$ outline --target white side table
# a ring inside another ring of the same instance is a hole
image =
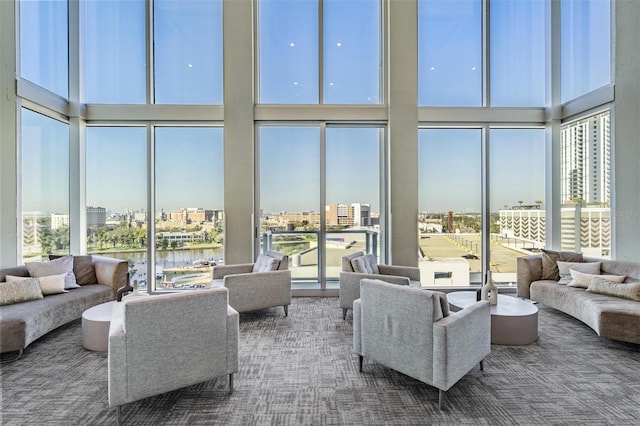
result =
[[[496,305],[491,305],[490,309],[491,315],[491,343],[503,345],[527,345],[536,341],[538,337],[538,308],[532,303],[519,298],[498,294],[498,301]],[[476,302],[476,291],[458,291],[447,294],[447,299],[453,311],[462,309]]]
[[[85,348],[92,351],[108,351],[108,338],[113,305],[119,302],[113,301],[109,301],[92,307],[84,311],[82,315],[82,343]]]

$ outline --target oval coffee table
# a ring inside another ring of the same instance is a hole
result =
[[[491,305],[490,309],[491,315],[491,343],[503,345],[525,345],[530,344],[536,341],[538,336],[538,309],[532,302],[515,297],[498,294],[498,301],[496,305]],[[455,291],[447,294],[447,299],[453,311],[460,310],[476,302],[476,291]]]

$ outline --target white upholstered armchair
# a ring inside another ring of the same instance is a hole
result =
[[[360,280],[365,279],[379,279],[389,283],[401,285],[406,285],[414,287],[420,287],[420,271],[418,267],[393,265],[377,264],[373,255],[358,251],[342,257],[342,269],[340,276],[339,302],[343,312],[343,319],[346,319],[347,311],[353,307],[353,301],[360,297]]]
[[[189,291],[145,297],[131,297],[114,305],[109,333],[108,358],[108,393],[109,407],[116,407],[119,425],[121,414],[121,406],[150,396],[160,394],[227,375],[229,376],[229,392],[233,392],[233,375],[238,369],[239,314],[228,305],[228,290],[223,288]]]
[[[354,302],[353,331],[353,350],[359,357],[359,368],[362,373],[364,357],[439,389],[439,405],[441,409],[444,392],[448,390],[477,364],[483,369],[483,359],[490,353],[490,310],[488,301],[479,301],[460,311],[449,314],[446,297],[443,293],[390,284],[379,280],[364,279],[361,283],[360,298]]]
[[[213,266],[213,280],[210,285],[214,287],[225,286],[229,292],[229,304],[240,313],[252,311],[283,305],[285,316],[288,316],[288,307],[291,303],[291,272],[288,267],[288,256],[278,252],[269,251],[258,256],[255,263],[251,263]]]

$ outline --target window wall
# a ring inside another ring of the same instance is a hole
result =
[[[560,7],[545,1],[418,0],[382,2],[378,0],[257,0],[255,19],[244,2],[227,2],[234,13],[222,13],[221,1],[134,1],[124,2],[84,2],[80,9],[75,2],[18,1],[17,103],[28,108],[19,113],[19,215],[39,211],[74,217],[88,207],[105,207],[105,216],[128,208],[132,228],[146,208],[147,234],[140,232],[127,249],[144,251],[148,268],[141,274],[154,274],[159,289],[167,280],[163,268],[177,268],[199,260],[222,261],[223,253],[183,259],[181,243],[199,243],[199,237],[189,241],[187,226],[164,227],[167,214],[189,218],[191,211],[219,211],[224,222],[223,196],[242,193],[258,201],[233,212],[233,220],[242,220],[225,239],[238,240],[238,229],[253,229],[265,214],[316,212],[325,227],[334,203],[348,213],[360,205],[360,223],[369,203],[369,220],[404,209],[397,189],[387,191],[400,176],[411,184],[400,191],[418,196],[422,259],[393,256],[401,264],[421,264],[431,255],[427,244],[434,229],[454,229],[451,244],[465,252],[452,256],[468,263],[468,283],[478,282],[484,268],[511,269],[512,262],[497,264],[492,231],[502,231],[501,210],[521,213],[527,205],[548,215],[564,212],[566,199],[541,190],[540,175],[573,191],[580,188],[552,166],[561,163],[568,168],[571,155],[557,141],[596,111],[613,110],[613,91],[592,95],[611,84],[611,1],[560,1]],[[66,232],[69,243],[55,243],[59,252],[93,252],[100,249],[100,238],[88,228],[75,231],[75,223]],[[253,21],[255,50],[227,51],[222,61],[222,41]],[[416,53],[416,79],[390,72],[389,53],[392,48]],[[223,75],[238,75],[247,68],[247,56],[255,68],[241,87],[251,87],[253,99],[242,97],[225,111],[224,99],[239,90],[237,80],[225,86]],[[378,241],[403,241],[417,226],[388,218],[388,227],[380,226]],[[550,248],[576,247],[576,234],[547,225],[553,233],[535,237]],[[400,114],[415,120],[416,141],[394,141],[392,118]],[[233,253],[233,261],[254,260],[266,226],[256,232],[255,240],[241,244],[246,253]],[[249,183],[224,179],[221,171],[241,168],[256,171]],[[127,199],[131,207],[110,207],[105,195],[115,191],[136,194]],[[317,262],[312,276],[320,280],[333,277],[328,256]],[[39,178],[40,195],[29,186],[27,177],[35,166],[57,180]],[[126,152],[124,166],[110,169],[100,161],[113,151]],[[415,21],[398,30],[392,18],[416,5]],[[313,205],[290,206],[268,191],[274,187],[289,193],[295,203],[313,198]],[[591,189],[611,193],[612,178],[603,179],[585,176]],[[278,130],[313,130],[314,134],[290,143]],[[321,252],[341,241],[328,233],[315,241]],[[23,258],[43,255],[25,245],[26,230],[18,232]],[[255,141],[239,140],[234,128],[256,128]],[[52,184],[67,191],[50,206],[46,200]],[[50,93],[69,98],[69,87],[79,88],[80,96],[65,103]],[[240,145],[251,148],[228,156],[222,146]],[[224,247],[224,227],[208,243]],[[464,229],[478,238],[473,241],[454,241]],[[40,141],[33,148],[31,135],[39,128]],[[35,164],[33,149],[46,154]],[[613,162],[594,158],[601,168]],[[546,59],[560,57],[560,68]],[[521,195],[513,192],[513,187],[527,188]],[[317,219],[309,218],[298,221],[305,226]],[[389,125],[388,141],[380,135]],[[558,111],[559,116],[548,117],[547,110]],[[566,200],[580,199],[568,191]],[[440,284],[450,277],[439,273]],[[498,241],[504,248],[514,241]],[[58,156],[48,153],[53,144]],[[408,167],[397,167],[400,158]]]

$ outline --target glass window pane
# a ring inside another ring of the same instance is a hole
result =
[[[491,129],[490,134],[490,227],[490,265],[493,280],[500,285],[516,285],[516,258],[525,254],[538,253],[540,249],[545,247],[546,234],[545,229],[546,224],[544,207],[545,189],[545,129]]]
[[[545,106],[545,36],[545,16],[546,2],[538,0],[491,0],[491,105],[503,107],[507,106],[518,107]]]
[[[223,169],[224,159],[223,128],[198,128],[174,127],[170,128],[155,128],[155,188],[156,210],[154,214],[156,226],[155,242],[156,246],[156,288],[186,289],[207,286],[212,278],[210,264],[218,262],[224,257],[224,215],[223,204],[224,194]]]
[[[380,242],[380,193],[381,143],[383,136],[383,128],[336,128],[326,128],[326,204],[325,208],[327,233],[325,242],[326,254],[326,279],[338,279],[341,269],[341,258],[351,252],[362,251],[375,254],[378,259],[383,251]]]
[[[52,119],[26,109],[22,109],[21,118],[21,142],[22,216],[22,248],[23,262],[46,259],[48,254],[68,254],[70,249],[69,218],[69,128],[67,124]]]
[[[212,104],[219,105],[223,104],[222,25],[222,0],[154,0],[155,93],[155,104]]]
[[[318,281],[318,236],[320,228],[319,196],[320,192],[320,129],[316,127],[278,127],[264,126],[259,128],[260,164],[260,213],[261,251],[274,250],[290,255],[290,266],[293,280]]]
[[[418,106],[482,106],[482,0],[418,0]]]
[[[561,96],[562,102],[566,102],[610,83],[611,79],[611,2],[607,0],[562,0],[561,5]]]
[[[145,0],[130,0],[128,1],[86,1],[85,6],[85,22],[84,69],[86,89],[84,89],[87,103],[142,104],[146,102]]]
[[[18,2],[20,10],[20,72],[22,77],[65,98],[68,97],[68,6],[67,0],[55,1],[35,0]]]
[[[381,56],[381,8],[379,0],[325,0],[323,4],[324,62],[324,104],[381,104],[380,94]]]
[[[137,279],[141,289],[147,289],[147,226],[148,222],[147,207],[147,182],[146,127],[87,127],[86,132],[86,196],[87,250],[88,254],[100,254],[129,261],[132,282]]]
[[[481,283],[481,222],[481,131],[477,129],[420,129],[418,150],[419,160],[419,224],[421,258],[419,264],[421,271],[421,283],[425,286],[464,286]]]
[[[606,111],[578,121],[564,125],[561,131],[561,197],[563,205],[561,213],[561,250],[583,252],[586,256],[610,258],[611,244],[610,200],[611,192],[611,154],[610,131],[610,112]]]
[[[318,50],[318,0],[259,0],[258,5],[259,85],[259,102],[265,104],[315,104],[319,103]]]

